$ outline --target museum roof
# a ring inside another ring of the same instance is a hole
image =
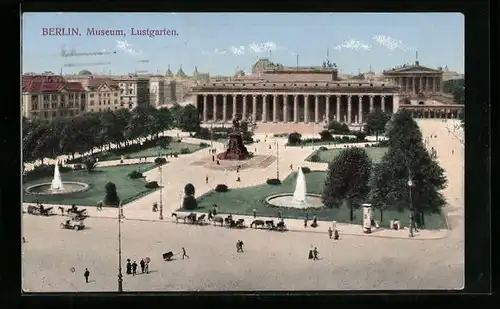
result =
[[[442,70],[438,70],[423,66],[420,65],[418,61],[417,61],[412,65],[404,65],[393,68],[389,70],[384,70],[383,73],[384,75],[388,75],[404,73],[440,73],[444,72]]]
[[[66,82],[62,76],[40,75],[34,76],[23,76],[22,91],[30,93],[42,93],[69,92],[84,92],[85,90],[81,83],[77,82]]]

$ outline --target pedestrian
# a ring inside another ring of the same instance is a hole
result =
[[[186,253],[186,251],[184,247],[182,247],[183,255],[182,254],[182,259],[186,258],[184,257],[189,258],[189,257]]]
[[[316,246],[313,251],[313,260],[318,260],[318,255],[319,253]]]
[[[239,248],[240,252],[241,252],[245,251],[243,249],[243,242],[241,239],[239,242]]]
[[[313,215],[313,220],[311,221],[313,221],[311,225],[311,227],[317,227],[317,219],[316,215]]]
[[[308,221],[306,217],[304,220],[304,228],[307,228],[307,223]]]
[[[281,219],[282,217],[282,212],[280,211],[278,211],[278,219]]]
[[[25,243],[27,242],[25,237],[23,235],[22,240],[22,242]]]
[[[208,216],[208,220],[211,221],[213,218],[213,214],[212,210],[209,210]]]
[[[240,252],[240,240],[238,240],[236,244],[237,253],[238,252]]]
[[[290,170],[293,170],[293,164],[290,164]]]
[[[452,156],[454,154],[454,150],[452,148]]]
[[[213,206],[213,212],[212,210],[213,216],[215,216],[217,215],[217,206],[215,203]]]
[[[132,267],[131,260],[129,259],[127,259],[126,270],[126,274],[128,275],[132,274]]]
[[[254,220],[256,217],[257,213],[256,209],[253,209],[253,214]]]
[[[85,279],[86,283],[90,282],[88,280],[90,273],[88,269],[86,267],[84,274]]]
[[[145,264],[144,259],[141,259],[140,264],[141,269],[141,273],[144,273],[145,269]]]
[[[212,155],[212,162],[215,162],[215,157],[216,156]]]
[[[328,230],[329,239],[332,239],[333,231],[331,227],[329,227]]]
[[[313,259],[314,255],[313,257],[313,252],[312,248],[309,250],[308,259]]]
[[[132,264],[132,274],[134,277],[137,273],[137,266],[138,266],[135,260]]]
[[[206,175],[205,181],[206,179],[206,184],[208,184],[208,175]]]
[[[148,275],[149,271],[149,268],[150,260],[148,259],[145,263],[145,271]]]

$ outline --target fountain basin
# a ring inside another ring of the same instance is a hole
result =
[[[267,205],[277,207],[282,207],[303,209],[312,208],[319,208],[324,207],[322,200],[322,196],[318,194],[313,194],[305,193],[305,202],[300,202],[294,199],[294,193],[279,193],[281,194],[276,194],[266,197],[265,202]]]
[[[30,186],[25,189],[26,192],[33,195],[61,195],[85,191],[89,189],[90,187],[88,184],[80,182],[62,181],[63,189],[59,190],[52,189],[52,183],[42,183]]]

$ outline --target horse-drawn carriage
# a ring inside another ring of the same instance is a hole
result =
[[[195,224],[202,225],[206,224],[206,214],[202,214],[198,216],[196,213],[192,212],[192,213],[186,215],[178,213],[172,213],[172,217],[174,217],[177,223],[181,220],[185,223]]]
[[[50,207],[46,208],[41,204],[33,206],[34,205],[29,205],[27,208],[27,213],[30,214],[36,215],[49,216],[54,214],[53,211],[53,207]]]
[[[86,227],[85,226],[82,219],[82,221],[78,221],[66,220],[60,223],[60,227],[63,229],[71,229],[76,231],[81,230],[82,230]]]
[[[163,257],[164,261],[172,261],[173,256],[174,258],[174,253],[170,251],[168,252],[163,254]]]
[[[286,231],[287,227],[285,223],[282,219],[276,224],[275,225],[274,220],[269,220],[263,221],[265,220],[256,219],[251,223],[251,227],[260,228],[258,227],[265,229],[279,231]]]
[[[87,211],[86,209],[80,209],[75,205],[74,205],[70,208],[66,209],[62,207],[59,207],[59,211],[60,210],[62,215],[66,214],[71,220],[76,221],[80,221],[84,220],[89,217],[88,216]]]
[[[228,215],[224,220],[225,225],[230,228],[244,228],[246,227],[244,224],[244,219],[241,218],[235,221],[231,215]]]

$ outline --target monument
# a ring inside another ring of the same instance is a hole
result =
[[[252,157],[252,153],[249,152],[243,142],[243,139],[241,134],[240,129],[239,117],[237,115],[233,120],[233,124],[232,131],[229,135],[229,140],[226,151],[222,153],[217,154],[217,160],[247,160]]]

